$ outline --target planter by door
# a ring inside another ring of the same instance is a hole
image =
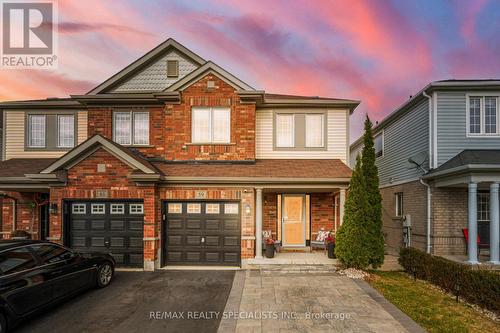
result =
[[[331,242],[327,244],[328,250],[328,258],[336,258],[335,255],[334,251],[335,245],[335,243]]]
[[[266,244],[265,255],[268,258],[274,258],[275,248],[274,244]]]

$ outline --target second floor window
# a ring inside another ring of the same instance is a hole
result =
[[[376,157],[380,157],[383,156],[383,150],[384,146],[383,141],[383,133],[376,135],[374,139],[374,143],[375,153]]]
[[[127,112],[114,112],[114,141],[123,145],[149,145],[149,112],[135,112],[129,111]]]
[[[74,138],[75,130],[74,125],[75,121],[74,119],[74,115],[58,115],[57,119],[58,127],[58,147],[65,148],[69,148],[74,147]]]
[[[276,148],[287,150],[312,150],[325,149],[326,147],[325,123],[326,113],[322,112],[317,112],[301,113],[297,112],[291,113],[280,112],[275,114],[274,127],[274,143]]]
[[[46,145],[46,115],[28,115],[28,146],[34,148],[44,148]]]
[[[192,143],[230,143],[230,108],[214,107],[215,108],[205,107],[192,107]]]
[[[472,135],[486,135],[499,134],[498,127],[498,97],[494,96],[470,96],[468,102],[468,118],[469,124],[468,129],[468,133]]]

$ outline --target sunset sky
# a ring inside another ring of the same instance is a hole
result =
[[[270,92],[358,99],[363,102],[351,118],[351,142],[360,135],[363,117],[367,112],[373,120],[380,120],[431,81],[452,78],[500,78],[500,1],[465,0],[449,1],[426,0],[404,1],[345,0],[341,1],[260,1],[256,0],[240,1],[108,1],[104,0],[68,1],[60,0],[59,5],[59,66],[57,71],[35,70],[0,70],[0,100],[14,100],[64,96],[84,93],[166,39],[172,37],[207,60],[213,61],[256,88]]]

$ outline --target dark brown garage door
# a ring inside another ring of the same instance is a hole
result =
[[[124,266],[143,266],[143,233],[144,211],[143,202],[117,201],[80,201],[68,203],[69,217],[69,246],[74,249],[81,252],[100,252],[111,253],[119,265]]]
[[[166,264],[185,265],[221,265],[236,266],[240,265],[240,202],[234,202],[220,201],[200,202],[170,201],[165,203],[164,209],[165,215],[165,250]]]

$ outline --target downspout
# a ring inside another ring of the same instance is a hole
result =
[[[431,188],[429,184],[420,178],[420,183],[427,188],[427,219],[426,236],[427,250],[426,252],[430,254],[432,249],[431,240],[431,217],[432,197]],[[429,169],[431,169],[434,161],[433,162],[434,157],[433,150],[433,139],[432,135],[433,131],[433,121],[432,123],[433,115],[433,110],[432,97],[428,95],[424,90],[422,95],[427,98],[429,102],[429,163]]]

